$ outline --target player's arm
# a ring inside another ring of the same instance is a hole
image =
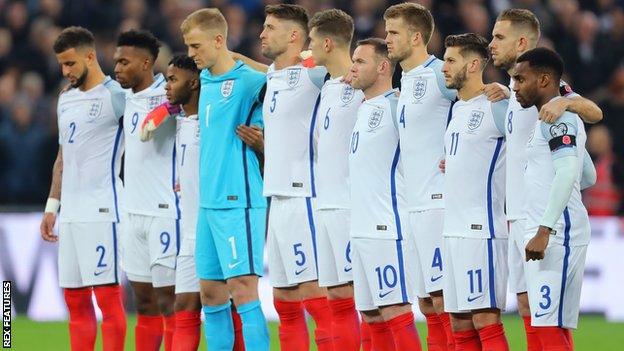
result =
[[[492,102],[491,105],[492,113],[496,127],[503,137],[505,136],[505,132],[506,114],[508,109],[509,101],[508,99],[504,99],[496,102]]]
[[[545,123],[541,123],[541,127],[544,137],[548,140],[555,173],[549,195],[548,202],[537,232],[533,238],[527,244],[525,251],[527,261],[532,260],[540,260],[544,258],[545,252],[551,232],[564,210],[568,203],[581,166],[578,159],[576,147],[576,141],[577,127],[575,118],[569,113],[564,115],[559,123],[555,125],[550,125]]]
[[[236,52],[230,52],[231,57],[235,60],[239,60],[249,66],[253,69],[260,72],[266,73],[268,70],[269,66],[267,65],[254,60],[246,56]]]
[[[252,105],[251,117],[249,125],[242,124],[237,127],[236,132],[238,136],[241,140],[255,151],[259,160],[263,160],[264,154],[264,139],[263,132],[264,126],[262,112],[262,104],[264,100],[266,91],[266,82],[263,81],[260,87],[254,95],[255,96],[253,106]]]
[[[494,102],[500,101],[505,99],[509,99],[511,95],[508,87],[497,82],[486,84],[484,89],[484,93],[489,101]]]
[[[54,234],[53,230],[55,223],[57,213],[60,207],[61,191],[61,185],[63,166],[62,146],[59,146],[59,150],[53,168],[52,180],[48,199],[45,208],[43,217],[40,226],[41,237],[46,241],[53,242],[58,241],[58,236]]]
[[[555,99],[542,106],[539,112],[539,119],[548,123],[553,123],[566,111],[578,114],[579,116],[584,122],[593,124],[603,120],[603,113],[599,106],[592,101],[581,96],[573,92],[571,88],[563,81],[560,86],[560,90],[561,98]]]
[[[583,159],[582,178],[581,176],[580,187],[582,191],[592,186],[596,183],[597,177],[596,170],[592,161],[591,157],[586,149]]]

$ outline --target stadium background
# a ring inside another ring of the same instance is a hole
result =
[[[0,275],[3,280],[13,280],[13,309],[18,316],[13,326],[14,348],[20,350],[61,350],[69,348],[65,324],[39,321],[66,318],[62,298],[57,286],[55,246],[43,243],[38,236],[38,225],[49,187],[52,165],[58,148],[55,106],[57,94],[64,84],[51,45],[64,26],[79,25],[92,30],[96,37],[99,60],[105,72],[112,75],[112,61],[117,33],[132,28],[145,28],[153,32],[163,43],[156,70],[163,71],[172,53],[185,50],[179,31],[179,24],[191,12],[204,6],[216,6],[222,10],[229,24],[228,44],[230,49],[263,61],[257,39],[262,27],[264,5],[282,2],[269,0],[202,1],[198,0],[0,0]],[[624,274],[619,272],[624,265],[624,222],[620,217],[624,212],[622,199],[624,180],[624,0],[579,1],[575,0],[464,0],[424,0],[419,2],[432,10],[436,23],[436,29],[429,47],[431,52],[441,58],[443,38],[448,34],[475,32],[489,38],[496,15],[504,8],[521,7],[531,9],[539,17],[543,30],[541,45],[556,49],[566,61],[566,80],[579,93],[597,102],[604,111],[604,121],[588,129],[588,149],[596,165],[598,176],[597,184],[583,196],[592,218],[592,242],[589,249],[583,292],[580,330],[575,333],[577,349],[618,350],[624,343]],[[312,13],[327,8],[340,7],[355,18],[355,40],[371,36],[384,37],[382,11],[396,1],[372,0],[302,0],[293,2],[304,6]],[[524,348],[520,321],[512,314],[505,320],[513,351]],[[486,81],[508,82],[506,74],[489,66],[486,73]],[[269,291],[265,282],[265,307],[271,311]],[[127,309],[132,310],[132,299],[128,294]],[[419,323],[421,336],[424,340],[424,330]],[[129,321],[129,335],[134,323]]]

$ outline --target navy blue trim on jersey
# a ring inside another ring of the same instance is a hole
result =
[[[117,241],[116,224],[114,221],[112,224],[113,245],[113,255],[114,263],[113,261],[114,271],[114,275],[115,279],[114,283],[117,284],[119,283],[118,274],[118,268],[117,264],[118,260],[117,254],[118,255],[117,245]]]
[[[429,59],[423,66],[423,68],[426,68],[434,62],[436,61],[436,57],[432,55]]]
[[[111,77],[110,76],[106,76],[105,79],[102,84],[105,86],[109,83],[113,81]]]
[[[241,140],[242,144],[242,151],[243,173],[245,185],[245,189],[246,203],[247,208],[251,208],[250,188],[249,179],[249,174],[247,162],[247,144]],[[256,108],[260,103],[256,101],[252,106],[245,122],[245,126],[249,127],[250,125],[253,114]]]
[[[399,216],[397,195],[396,188],[396,171],[398,164],[400,153],[400,144],[397,144],[397,146],[391,167],[390,178],[392,207],[395,218],[395,223],[397,234],[397,239],[396,241],[399,276],[401,287],[402,302],[407,303],[408,301],[404,268],[404,264],[402,242],[403,238],[402,233],[400,216]]]
[[[504,137],[498,137],[496,147],[491,161],[488,173],[487,184],[487,205],[488,225],[490,234],[490,238],[495,238],[494,221],[493,217],[492,200],[492,179],[495,167],[502,145],[504,141]]]
[[[153,83],[153,88],[157,88],[161,86],[166,80],[164,76],[163,75],[159,75],[158,78],[160,78]]]
[[[123,119],[119,119],[118,127],[115,139],[114,144],[111,163],[111,178],[113,194],[114,203],[116,219],[117,224],[120,221],[119,216],[118,203],[118,199],[116,189],[116,185],[115,162],[118,149],[123,128]]]
[[[310,127],[309,136],[309,159],[310,165],[311,187],[311,196],[316,198],[316,193],[314,173],[314,131],[316,123],[316,119],[319,105],[320,105],[321,94],[320,91],[316,100],[312,115],[311,123]]]
[[[493,239],[489,238],[491,239],[487,239],[488,268],[488,275],[489,288],[490,308],[497,308],[496,304],[495,277],[495,273],[493,247]]]
[[[451,102],[448,113],[447,117],[446,128],[448,128],[448,124],[449,125],[452,118],[452,110],[454,105],[458,100],[458,98],[457,98],[452,101]]]
[[[384,94],[385,99],[386,98],[392,95],[396,92],[393,88],[392,90],[391,90],[388,92]]]
[[[172,154],[172,191],[174,196],[174,200],[176,209],[176,217],[175,221],[176,231],[176,244],[177,246],[176,251],[176,255],[179,254],[181,244],[180,231],[180,223],[181,213],[179,203],[179,199],[178,195],[175,191],[176,179],[176,146],[174,142]]]
[[[317,249],[316,236],[316,232],[313,214],[313,211],[310,197],[306,197],[306,203],[308,219],[311,235],[312,242],[315,261],[315,265],[318,275],[318,266]]]
[[[253,244],[250,219],[250,213],[249,215],[250,208],[244,208],[245,219],[246,235],[247,243],[247,247],[249,266],[249,274],[256,275],[254,267],[253,250]]]
[[[569,240],[570,242],[570,235],[571,223],[569,211],[567,207],[566,207],[563,212],[564,219],[565,223],[564,232],[564,240],[563,244],[565,251],[563,262],[562,278],[561,283],[560,299],[558,309],[558,327],[563,328],[563,313],[565,292],[569,261],[570,249]]]

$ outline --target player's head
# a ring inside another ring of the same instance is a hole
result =
[[[540,36],[540,23],[536,16],[529,10],[512,8],[503,11],[498,17],[495,23],[492,33],[493,38],[490,44],[490,48],[494,66],[507,70],[513,67],[518,56],[526,51],[536,47],[538,41]]]
[[[386,79],[391,80],[394,69],[394,63],[388,57],[388,51],[387,46],[384,40],[379,38],[368,38],[357,42],[357,46],[352,56],[353,64],[351,68],[352,80],[351,84],[354,89],[366,90],[372,86],[380,79]]]
[[[308,15],[306,10],[302,6],[285,4],[265,6],[265,19],[263,31],[260,33],[262,55],[270,59],[274,59],[284,53],[291,47],[298,53],[303,49],[308,36]]]
[[[89,72],[89,68],[98,65],[95,49],[95,42],[93,34],[85,28],[79,27],[68,27],[63,30],[54,42],[53,47],[58,62],[61,66],[63,76],[67,78],[73,88],[78,88],[84,84]]]
[[[153,66],[158,56],[160,44],[158,40],[149,31],[141,30],[130,30],[120,34],[118,38],[116,51],[114,55],[115,66],[114,71],[116,79],[124,89],[133,88],[139,84],[146,75],[153,75]]]
[[[434,30],[434,20],[429,10],[421,5],[413,3],[402,3],[389,7],[384,14],[386,37],[390,59],[399,62],[408,58],[412,53],[415,47],[426,47],[431,37]]]
[[[199,70],[193,59],[186,55],[180,54],[173,57],[169,63],[166,74],[166,78],[167,82],[165,88],[167,98],[172,105],[183,105],[189,102],[193,94],[198,92],[199,88]]]
[[[477,34],[471,33],[456,35],[449,35],[445,40],[445,45],[444,64],[442,70],[445,77],[445,84],[447,88],[456,89],[461,89],[467,80],[474,76],[481,77],[483,70],[487,64],[489,58],[488,43],[485,38]]]
[[[226,20],[222,13],[216,8],[204,8],[191,13],[182,23],[180,27],[185,43],[188,49],[188,56],[192,58],[199,69],[210,68],[216,64],[220,51],[227,50],[227,36],[228,28]]]
[[[338,9],[330,9],[316,13],[309,22],[309,36],[310,40],[309,47],[316,64],[321,66],[326,64],[328,58],[328,54],[337,48],[349,51],[354,31],[354,23],[352,17],[343,11]]]
[[[523,108],[526,108],[535,105],[546,97],[553,97],[551,96],[545,96],[558,92],[560,82],[564,67],[563,61],[557,53],[547,48],[537,48],[528,51],[518,57],[513,76],[514,82],[513,89],[516,95],[517,100]]]

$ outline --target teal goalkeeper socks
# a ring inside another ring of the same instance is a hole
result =
[[[237,306],[237,311],[241,318],[242,324],[244,342],[246,351],[269,351],[269,335],[266,320],[261,308],[260,300],[256,300],[251,302]]]
[[[231,303],[229,300],[227,303],[215,306],[203,306],[203,311],[205,319],[204,324],[205,333],[208,349],[211,351],[230,351],[233,349],[234,341],[234,331],[231,312]]]

